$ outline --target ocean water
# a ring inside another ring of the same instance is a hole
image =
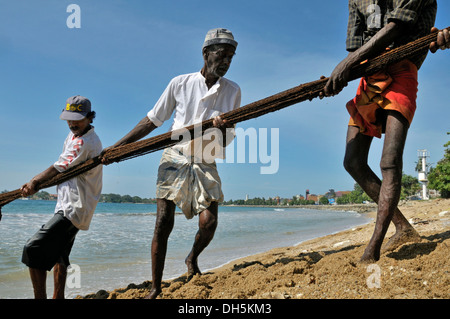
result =
[[[125,287],[130,283],[138,284],[151,279],[151,263],[150,248],[156,217],[156,204],[127,204],[99,203],[89,230],[78,233],[70,258],[72,264],[79,266],[79,281],[72,280],[71,287],[66,287],[66,299],[97,292],[101,289],[110,290]],[[199,257],[199,266],[202,271],[213,269],[233,260],[250,255],[263,252],[276,247],[292,246],[307,240],[351,228],[368,222],[369,218],[354,212],[345,212],[314,210],[294,208],[225,207],[219,206],[219,222],[214,239]],[[55,202],[51,201],[18,200],[2,207],[3,217],[0,223],[0,298],[33,298],[32,288],[27,267],[21,263],[22,250],[25,243],[53,214]],[[184,261],[191,249],[195,234],[198,228],[198,219],[187,220],[182,214],[176,214],[175,225],[169,240],[163,279],[171,279],[186,273]],[[50,298],[53,291],[53,274],[48,272],[47,283],[47,293]]]

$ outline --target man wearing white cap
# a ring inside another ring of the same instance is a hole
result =
[[[175,206],[179,207],[188,219],[199,216],[199,228],[191,251],[185,261],[190,276],[201,273],[196,261],[199,255],[213,238],[217,225],[218,205],[223,199],[221,183],[214,159],[205,158],[205,153],[201,152],[204,148],[206,137],[203,135],[202,147],[196,148],[193,142],[180,143],[164,150],[158,171],[157,190],[157,217],[152,245],[152,289],[148,297],[155,298],[161,293],[161,284],[168,239],[174,224]],[[230,127],[219,115],[240,107],[241,91],[237,84],[223,77],[228,71],[237,46],[232,33],[228,29],[219,28],[208,31],[202,49],[204,64],[199,72],[181,75],[173,78],[155,105],[141,121],[126,135],[111,147],[124,145],[141,139],[174,115],[171,131],[183,128],[213,118],[215,127],[221,129],[221,148],[232,140],[222,135],[230,131]],[[218,152],[215,157],[223,157],[223,150]],[[235,134],[225,134],[232,138]],[[195,143],[200,142],[196,138]],[[108,163],[105,159],[104,164]]]
[[[57,190],[57,202],[54,215],[33,237],[28,240],[23,249],[22,262],[28,266],[34,290],[35,299],[46,299],[46,272],[53,268],[54,274],[54,290],[53,299],[63,299],[70,252],[79,229],[88,230],[92,218],[101,193],[102,185],[102,166],[100,165],[91,170],[58,185]],[[91,111],[91,102],[86,98],[78,95],[68,98],[60,118],[67,121],[70,131],[64,143],[63,151],[55,163],[22,186],[21,190],[24,197],[31,196],[39,190],[42,183],[50,180],[58,174],[65,171],[74,166],[99,155],[102,150],[102,144],[91,123],[95,117],[95,112]]]

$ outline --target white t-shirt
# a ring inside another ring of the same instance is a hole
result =
[[[57,203],[55,208],[55,212],[64,211],[64,216],[72,222],[74,226],[81,230],[88,230],[97,204],[101,194],[102,186],[102,165],[99,165],[94,168],[74,178],[62,183],[57,186]],[[63,172],[72,167],[94,157],[98,156],[102,150],[102,143],[92,127],[87,133],[80,137],[75,137],[71,131],[64,142],[63,150],[58,160],[53,165],[59,172]]]
[[[181,75],[172,79],[152,110],[148,112],[147,116],[156,126],[160,126],[166,121],[170,119],[173,113],[173,122],[170,129],[171,131],[202,122],[240,107],[241,99],[241,91],[239,86],[235,83],[223,77],[219,78],[215,84],[208,90],[204,76],[199,72]],[[190,143],[183,143],[173,147],[186,154],[189,154]],[[223,157],[223,153],[216,154],[216,157]],[[227,139],[228,144],[232,141]]]

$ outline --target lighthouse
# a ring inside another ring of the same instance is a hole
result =
[[[421,161],[421,168],[418,173],[418,179],[419,181],[422,185],[422,199],[427,200],[429,199],[427,187],[428,182],[427,175],[427,165],[426,161],[429,156],[429,152],[426,150],[418,150],[418,153],[419,161]]]

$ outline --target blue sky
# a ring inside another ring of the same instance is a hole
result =
[[[130,130],[152,107],[170,80],[178,74],[197,72],[202,66],[201,46],[207,30],[217,27],[230,28],[239,44],[237,54],[226,77],[238,83],[242,90],[242,106],[330,73],[345,55],[345,37],[347,22],[347,1],[326,0],[320,1],[241,1],[213,2],[209,1],[79,0],[6,1],[0,0],[0,190],[14,190],[57,160],[68,131],[66,122],[59,120],[59,115],[68,96],[79,94],[90,98],[97,115],[94,124],[104,146],[110,146]],[[353,82],[336,97],[301,103],[271,114],[239,124],[244,129],[279,129],[279,169],[276,174],[260,175],[261,163],[226,163],[218,165],[226,200],[249,197],[292,197],[309,189],[311,193],[323,194],[331,188],[338,190],[352,190],[354,182],[342,166],[348,117],[344,104],[354,96],[357,83]],[[449,86],[449,51],[440,51],[434,55],[429,55],[419,74],[418,110],[410,130],[404,153],[404,172],[416,176],[414,169],[418,148],[430,151],[430,162],[435,163],[443,157],[443,144],[449,139],[445,132],[450,131]],[[161,151],[105,167],[103,192],[154,197],[157,170]],[[81,28],[67,28],[66,21],[69,15],[66,9],[71,2],[81,7]],[[437,28],[449,27],[450,2],[438,0]],[[382,140],[374,140],[369,162],[378,174]],[[165,133],[171,123],[166,123],[150,136]]]

